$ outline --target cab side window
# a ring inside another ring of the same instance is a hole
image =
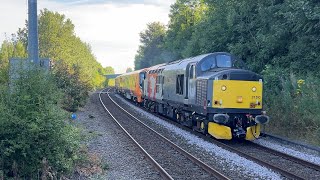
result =
[[[183,90],[184,78],[184,74],[179,74],[181,75],[177,75],[176,82],[176,94],[184,95],[183,94]]]
[[[195,79],[195,67],[193,64],[190,68],[189,80],[190,79]]]

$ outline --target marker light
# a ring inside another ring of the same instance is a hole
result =
[[[255,87],[253,87],[252,90],[254,92],[256,92],[257,88]]]
[[[227,88],[224,84],[221,88],[222,91],[225,91]]]
[[[243,100],[242,96],[238,96],[237,98],[237,102],[240,103],[244,102],[243,101]]]

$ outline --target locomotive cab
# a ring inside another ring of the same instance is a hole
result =
[[[202,105],[207,119],[196,123],[204,123],[197,126],[207,133],[218,139],[229,139],[236,138],[250,140],[257,138],[260,134],[260,125],[268,122],[269,118],[262,110],[262,102],[263,84],[262,77],[253,72],[246,70],[244,63],[228,53],[216,53],[206,57],[198,63],[197,72],[198,79],[197,84],[196,104]]]

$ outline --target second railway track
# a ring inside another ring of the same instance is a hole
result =
[[[128,112],[122,108],[114,101],[112,99],[106,91],[99,94],[100,100],[105,108],[119,125],[121,125],[136,141],[143,150],[144,152],[149,154],[148,157],[155,160],[153,164],[156,164],[158,170],[163,177],[167,179],[229,179],[218,171],[207,165],[171,142],[167,139],[150,128]],[[104,94],[103,96],[100,94]]]
[[[286,177],[292,179],[320,179],[320,166],[309,162],[286,154],[281,152],[276,151],[272,149],[265,147],[259,145],[251,142],[235,143],[221,143],[217,141],[213,140],[221,146],[234,152],[248,159],[250,159],[264,166],[272,169],[280,173]]]
[[[246,144],[239,143],[239,144],[222,143],[211,138],[209,138],[201,134],[192,132],[192,130],[172,121],[162,117],[161,118],[172,124],[176,125],[185,130],[189,131],[189,132],[217,145],[246,158],[266,167],[278,172],[284,176],[291,179],[319,179],[320,177],[319,166],[315,164],[284,154],[265,147],[260,146],[249,142]],[[267,157],[269,158],[264,158],[263,156]]]

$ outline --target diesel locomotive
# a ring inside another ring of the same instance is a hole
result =
[[[128,73],[118,76],[115,81],[116,91],[119,93],[152,111],[163,115],[169,117],[178,122],[204,134],[208,134],[218,139],[224,139],[228,140],[236,138],[241,139],[252,140],[260,136],[260,125],[268,122],[269,118],[263,110],[262,96],[263,90],[263,81],[261,76],[251,71],[245,69],[245,64],[241,60],[229,53],[223,52],[216,52],[157,65],[152,67]]]

